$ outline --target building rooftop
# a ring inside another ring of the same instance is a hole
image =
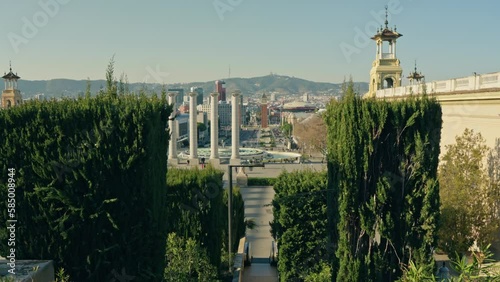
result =
[[[397,32],[397,29],[395,25],[393,29],[389,28],[388,25],[388,16],[387,7],[386,5],[386,10],[385,27],[377,30],[377,34],[376,34],[370,39],[376,40],[380,39],[383,40],[387,40],[396,39],[402,36],[404,36],[403,35]]]
[[[17,79],[21,78],[12,72],[12,68],[10,66],[10,70],[9,73],[5,74],[4,72],[4,76],[1,78],[6,79]]]

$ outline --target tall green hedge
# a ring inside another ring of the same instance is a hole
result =
[[[245,209],[245,205],[241,191],[238,186],[233,186],[233,200],[232,204],[233,210],[232,233],[232,249],[234,254],[238,250],[239,244],[239,240],[245,236],[246,232]],[[224,219],[225,225],[223,231],[223,241],[226,247],[227,246],[228,240],[228,233],[227,235],[228,227],[227,211],[228,207],[228,189],[224,189],[224,205],[225,215]]]
[[[211,264],[220,268],[221,260],[221,251],[223,239],[223,230],[226,225],[227,211],[224,206],[223,195],[223,186],[222,182],[223,172],[215,169],[209,165],[205,169],[185,169],[173,168],[169,169],[167,177],[168,195],[170,200],[168,204],[169,216],[169,225],[168,229],[169,233],[174,232],[179,236],[186,239],[191,238],[200,243],[202,247],[206,248]]]
[[[124,273],[140,281],[160,281],[165,264],[163,248],[167,232],[166,158],[169,135],[166,129],[167,120],[172,110],[163,98],[140,96],[118,96],[99,95],[95,98],[42,102],[32,102],[0,112],[0,198],[6,199],[7,168],[16,169],[16,253],[16,259],[54,259],[57,267],[62,266],[70,274],[72,281],[109,281]],[[2,200],[0,204],[0,221],[7,222],[6,201]],[[0,231],[0,241],[6,242],[7,230],[3,227]],[[7,256],[7,246],[0,243],[0,251],[3,256]]]
[[[328,128],[329,182],[331,208],[328,214],[334,228],[329,229],[331,238],[338,243],[334,270],[338,281],[393,281],[400,276],[402,266],[408,265],[410,260],[420,263],[428,263],[432,261],[432,251],[436,243],[436,234],[439,215],[439,187],[437,179],[437,171],[442,120],[441,115],[441,108],[438,102],[425,96],[390,102],[372,99],[364,100],[355,96],[352,81],[345,90],[346,96],[339,102],[333,101],[328,107],[326,117]]]
[[[272,236],[277,239],[279,250],[278,268],[281,281],[303,281],[308,274],[320,272],[322,263],[330,263],[330,253],[328,249],[329,245],[327,241],[327,204],[326,200],[327,172],[299,171],[295,172],[283,172],[276,180],[274,184],[275,196],[272,202],[274,220],[270,223]]]

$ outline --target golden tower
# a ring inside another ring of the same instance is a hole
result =
[[[402,34],[398,33],[396,27],[392,29],[388,27],[387,12],[387,5],[386,8],[386,13],[385,28],[381,27],[371,39],[375,41],[377,46],[376,53],[376,58],[372,64],[372,68],[370,72],[370,80],[368,97],[375,97],[376,90],[401,86],[402,70],[399,59],[397,59],[396,52],[396,42],[398,38],[402,36]]]
[[[5,88],[2,93],[1,100],[2,108],[5,109],[9,108],[13,106],[19,105],[23,102],[21,92],[17,88],[17,81],[20,77],[13,73],[11,65],[10,66],[10,71],[2,77],[5,82]]]

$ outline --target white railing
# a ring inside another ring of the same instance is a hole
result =
[[[394,59],[394,54],[392,53],[382,53],[382,59]]]
[[[425,87],[427,93],[448,93],[456,91],[470,91],[493,88],[500,88],[500,71],[495,73],[492,73],[480,75],[475,75],[467,77],[438,81],[429,82],[429,83],[404,86],[392,88],[382,89],[376,91],[376,97],[379,98],[397,96],[402,96],[422,93]]]

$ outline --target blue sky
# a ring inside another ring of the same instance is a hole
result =
[[[397,51],[405,76],[413,69],[415,60],[428,81],[500,71],[500,1],[400,0],[202,0],[61,0],[11,1],[1,0],[0,5],[0,71],[8,71],[9,60],[13,61],[13,67],[23,79],[34,80],[58,78],[83,79],[104,79],[106,66],[111,56],[115,55],[115,70],[117,74],[126,73],[130,82],[153,82],[168,83],[202,81],[227,78],[230,64],[232,77],[249,77],[266,75],[270,72],[324,82],[341,82],[345,76],[352,75],[355,81],[368,81],[370,68],[375,55],[375,43],[371,40],[365,41],[374,34],[374,26],[380,26],[378,15],[383,15],[385,5],[389,5],[389,26],[397,25],[397,30],[404,35],[398,40]]]

